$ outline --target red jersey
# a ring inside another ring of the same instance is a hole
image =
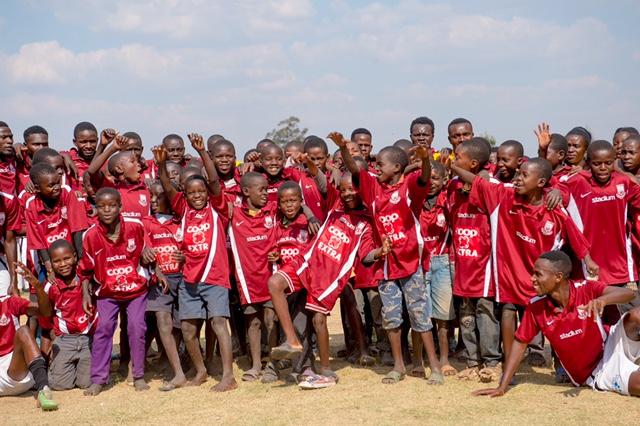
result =
[[[549,211],[543,203],[535,206],[524,202],[522,197],[516,194],[514,188],[501,185],[496,185],[476,176],[470,196],[470,202],[476,205],[490,217],[492,240],[492,258],[493,274],[496,286],[496,298],[498,302],[526,305],[535,294],[530,278],[533,271],[534,263],[542,253],[561,248],[567,240],[578,257],[582,260],[589,252],[589,244],[565,211],[559,208]]]
[[[423,245],[420,223],[417,218],[429,189],[429,185],[420,186],[419,181],[420,172],[416,171],[404,177],[395,185],[380,184],[367,170],[361,170],[359,174],[359,191],[363,202],[369,209],[374,219],[379,236],[387,236],[392,240],[393,250],[389,255],[385,257],[383,264],[383,275],[385,280],[391,280],[408,277],[414,274],[421,265]]]
[[[121,196],[122,207],[121,210],[121,216],[128,217],[139,219],[150,215],[150,192],[144,183],[131,184],[126,182],[120,182],[114,183],[103,175],[99,187],[112,187],[118,190]]]
[[[216,197],[210,196],[208,203],[203,209],[199,210],[194,209],[189,206],[183,193],[179,193],[172,201],[172,209],[181,220],[180,233],[183,237],[182,244],[182,250],[185,255],[185,263],[183,267],[184,281],[189,284],[205,283],[230,288],[229,275],[229,264],[225,241],[224,225],[220,214],[227,214],[228,210],[227,204],[223,194]]]
[[[554,170],[551,178],[549,182],[549,186],[553,187],[557,187],[559,185],[560,181],[563,177],[563,176],[567,176],[572,170],[573,169],[570,165],[565,165],[560,168],[555,170]]]
[[[495,287],[493,283],[491,271],[491,236],[489,218],[477,207],[469,202],[469,193],[464,190],[464,185],[456,176],[448,184],[446,190],[448,217],[452,235],[453,260],[457,271],[454,275],[453,294],[457,296],[474,298],[495,296]]]
[[[291,222],[284,223],[285,218],[279,218],[275,232],[275,246],[279,253],[279,265],[284,265],[289,263],[297,257],[305,253],[313,238],[308,231],[308,221],[305,215],[301,213]]]
[[[303,262],[297,272],[308,292],[316,299],[320,301],[326,299],[335,301],[348,281],[356,259],[364,259],[368,253],[375,249],[372,236],[371,219],[365,211],[351,211],[347,212],[339,207],[329,212],[325,221],[312,245],[303,256]],[[318,306],[319,311],[323,312],[328,307]]]
[[[26,151],[23,151],[23,161],[16,161],[16,178],[17,188],[16,192],[19,193],[24,189],[26,184],[30,181],[30,177],[29,173],[31,165],[31,158],[27,155]]]
[[[272,268],[268,261],[268,254],[275,249],[275,240],[276,215],[277,208],[275,203],[269,203],[259,211],[252,214],[244,202],[241,208],[234,208],[233,215],[229,228],[229,239],[234,258],[235,272],[239,290],[241,305],[266,302],[271,299],[267,282],[272,273]]]
[[[91,160],[87,161],[78,154],[78,150],[75,147],[65,152],[61,152],[61,154],[66,154],[70,157],[74,164],[77,170],[78,174],[78,178],[70,178],[68,181],[70,187],[74,190],[80,191],[84,193],[83,180],[83,176],[87,171],[89,167]]]
[[[0,161],[0,192],[2,192],[14,195],[17,193],[16,189],[17,185],[16,168],[16,163],[15,158],[9,158],[4,161]]]
[[[286,169],[289,179],[298,183],[301,189],[303,202],[320,222],[323,222],[325,218],[326,210],[325,200],[321,194],[313,177],[307,172],[294,167],[291,167]]]
[[[587,311],[579,310],[578,306],[585,305],[590,301],[602,295],[605,288],[603,283],[585,280],[583,281],[569,281],[569,287],[570,293],[568,305],[563,309],[556,306],[550,298],[546,296],[534,298],[526,308],[525,313],[515,335],[516,339],[524,343],[529,343],[541,331],[549,341],[560,361],[573,383],[578,387],[586,381],[597,366],[602,357],[608,330],[602,324],[600,320],[594,321],[593,317],[587,317]]]
[[[182,242],[181,227],[181,221],[173,216],[157,214],[154,216],[148,216],[141,219],[145,230],[145,246],[155,249],[156,255],[156,263],[163,274],[175,274],[181,272],[181,263],[172,259],[172,253],[179,251]]]
[[[25,211],[28,250],[46,250],[55,240],[63,239],[73,243],[72,234],[88,228],[84,199],[79,199],[74,191],[67,186],[62,186],[59,200],[53,208],[48,207],[39,196],[33,195],[26,200]]]
[[[29,301],[18,296],[4,296],[0,298],[0,357],[8,354],[12,352],[14,348],[14,340],[16,331],[20,326],[19,315],[26,315],[30,304]]]
[[[90,334],[94,331],[98,315],[87,315],[83,308],[82,284],[76,279],[73,286],[69,286],[63,281],[56,278],[56,282],[53,284],[46,282],[44,289],[48,296],[54,310],[53,325],[53,329],[56,336],[67,334],[77,335],[80,334]]]
[[[141,220],[129,218],[120,216],[120,230],[118,238],[115,242],[108,238],[106,234],[106,228],[100,223],[89,228],[83,236],[83,254],[78,267],[78,276],[83,280],[94,280],[99,286],[96,295],[102,298],[111,298],[119,300],[131,300],[146,292],[148,277],[145,269],[140,264],[140,258],[145,242],[145,232]]]
[[[23,223],[21,207],[17,197],[15,195],[8,193],[0,192],[0,236],[4,236],[6,231],[9,230],[17,232],[21,232]]]
[[[600,267],[599,281],[608,284],[619,284],[637,280],[637,271],[632,254],[630,232],[627,226],[628,209],[637,210],[640,206],[640,186],[627,176],[614,170],[608,183],[603,186],[594,181],[590,172],[583,172],[561,179],[561,189],[567,194],[568,202],[567,209],[571,217],[591,245],[591,257]]]
[[[421,232],[424,246],[422,260],[423,271],[428,271],[430,268],[430,262],[431,256],[448,254],[450,242],[450,230],[447,218],[448,213],[447,206],[447,195],[446,191],[441,191],[435,198],[431,207],[424,206],[420,214],[420,218]]]
[[[225,199],[234,206],[239,207],[242,205],[242,193],[240,183],[241,176],[238,168],[234,168],[234,176],[227,180],[221,181],[224,185],[224,191]]]

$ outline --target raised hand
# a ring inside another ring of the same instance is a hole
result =
[[[332,132],[326,137],[332,140],[339,148],[346,146],[347,142],[348,142],[340,132]]]
[[[414,154],[416,158],[420,159],[422,161],[430,159],[430,151],[427,145],[416,145],[409,150]]]
[[[590,300],[586,305],[581,305],[576,308],[582,311],[586,311],[588,317],[593,317],[593,321],[597,321],[598,317],[601,317],[606,304],[603,300],[598,298]]]
[[[159,146],[154,146],[152,149],[155,161],[158,165],[161,165],[166,164],[167,158],[167,152],[165,148],[161,145]]]
[[[116,149],[120,151],[124,151],[128,149],[129,146],[132,141],[131,139],[122,135],[117,135],[114,140],[114,145]]]
[[[31,285],[36,288],[42,285],[38,280],[33,274],[23,263],[18,261],[14,263],[16,272],[20,275]]]
[[[539,147],[545,151],[549,145],[551,141],[550,127],[548,123],[542,122],[537,126],[537,130],[534,129],[534,133],[538,140]]]
[[[118,134],[117,130],[111,128],[107,128],[107,129],[102,130],[100,137],[100,144],[104,146],[108,145],[115,139]]]
[[[203,137],[199,134],[195,133],[189,133],[188,136],[189,139],[193,148],[199,153],[205,150],[205,146]]]

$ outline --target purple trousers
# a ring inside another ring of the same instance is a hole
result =
[[[132,363],[132,374],[134,379],[144,378],[145,350],[145,339],[146,327],[145,316],[147,300],[147,293],[127,301],[104,298],[97,300],[98,324],[94,334],[91,352],[91,383],[104,385],[108,383],[113,343],[113,338],[117,324],[118,315],[121,308],[126,308],[128,319],[127,329]]]

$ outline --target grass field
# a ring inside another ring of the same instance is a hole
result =
[[[169,393],[159,392],[160,378],[151,379],[151,391],[138,393],[122,381],[95,398],[84,397],[81,390],[55,393],[61,410],[45,414],[37,409],[31,395],[1,399],[2,415],[0,425],[40,424],[163,424],[229,424],[240,425],[273,424],[291,425],[320,423],[329,425],[374,424],[516,424],[524,425],[553,424],[587,424],[605,420],[607,424],[638,424],[640,413],[640,401],[636,398],[624,397],[610,393],[598,393],[586,388],[577,389],[554,384],[551,368],[531,368],[523,365],[518,376],[519,384],[501,399],[473,398],[469,392],[484,386],[479,383],[460,382],[455,378],[447,378],[444,387],[429,387],[424,379],[408,378],[396,385],[382,385],[381,379],[389,367],[356,368],[343,361],[333,361],[341,382],[333,388],[311,391],[303,391],[282,381],[274,384],[242,383],[236,391],[220,394],[208,392],[215,382],[213,378],[200,388],[179,389]],[[332,315],[329,322],[331,333],[340,333],[339,315]],[[332,334],[332,354],[342,345],[342,334]],[[236,365],[236,376],[238,381],[242,370]],[[240,359],[240,366],[246,366],[247,360]]]

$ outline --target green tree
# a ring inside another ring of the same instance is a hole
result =
[[[290,117],[279,122],[276,128],[267,133],[265,137],[272,140],[277,144],[282,147],[289,142],[294,141],[298,141],[302,142],[304,139],[308,130],[307,128],[299,128],[300,118],[291,115]]]
[[[485,132],[479,136],[487,140],[492,147],[497,146],[497,143],[496,138],[487,132]]]

